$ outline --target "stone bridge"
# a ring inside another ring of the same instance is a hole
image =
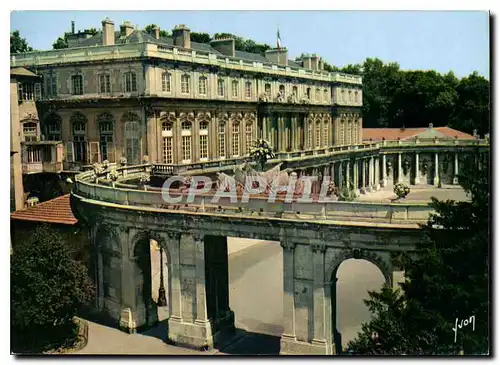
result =
[[[154,172],[155,166],[142,165],[118,168],[120,178],[114,182],[109,180],[108,171],[95,172],[91,171],[78,175],[71,196],[71,203],[75,216],[86,221],[91,228],[95,280],[97,288],[96,307],[123,329],[131,332],[155,324],[158,320],[156,306],[151,294],[150,240],[156,240],[167,254],[169,315],[168,322],[168,337],[171,343],[198,348],[212,347],[226,332],[234,330],[234,315],[229,304],[227,237],[239,237],[274,241],[283,248],[284,271],[283,316],[284,331],[281,340],[281,354],[337,354],[338,341],[336,333],[336,271],[343,261],[350,258],[365,259],[375,264],[383,274],[387,285],[392,286],[393,272],[400,270],[393,261],[398,253],[411,250],[424,235],[419,225],[427,220],[430,210],[426,204],[338,202],[292,203],[277,202],[271,203],[263,199],[252,199],[246,204],[234,204],[221,200],[215,206],[207,202],[209,196],[198,196],[192,203],[175,206],[166,205],[162,200],[160,189],[134,187],[127,180],[145,171]],[[255,283],[256,292],[260,283]]]

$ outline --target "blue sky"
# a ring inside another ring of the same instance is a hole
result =
[[[122,22],[127,20],[142,28],[149,24],[154,23],[165,29],[171,30],[176,24],[185,24],[193,31],[212,33],[227,32],[274,46],[276,42],[276,28],[279,23],[282,45],[288,48],[290,58],[294,58],[304,52],[318,54],[331,64],[338,66],[361,62],[368,57],[377,57],[385,61],[398,62],[403,69],[420,70],[434,69],[439,72],[453,71],[459,77],[466,76],[475,70],[489,79],[489,14],[485,12],[462,11],[267,11],[40,11],[16,11],[11,13],[11,30],[18,30],[35,49],[52,49],[51,44],[66,31],[70,30],[71,19],[75,21],[77,30],[93,27],[101,29],[101,20],[107,16],[113,20],[117,29]]]

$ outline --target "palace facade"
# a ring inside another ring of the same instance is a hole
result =
[[[67,34],[70,48],[11,55],[11,68],[27,68],[42,78],[23,80],[18,85],[18,104],[36,101],[37,113],[19,117],[21,141],[62,141],[63,170],[78,170],[84,165],[104,161],[117,162],[125,158],[130,165],[145,161],[177,165],[243,157],[249,153],[251,142],[258,138],[268,139],[277,152],[309,150],[335,145],[362,143],[362,79],[358,76],[326,72],[320,56],[303,54],[294,61],[289,60],[287,48],[269,50],[263,55],[235,50],[235,39],[218,39],[206,44],[191,41],[190,31],[184,24],[174,27],[171,37],[160,37],[160,30],[156,27],[149,33],[135,28],[125,21],[116,32],[113,21],[104,19],[101,31],[93,35],[83,32]],[[35,153],[30,159],[43,158]]]

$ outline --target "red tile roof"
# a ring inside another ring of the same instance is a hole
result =
[[[427,126],[422,128],[407,128],[403,129],[397,128],[363,128],[362,132],[364,141],[369,141],[370,139],[374,141],[382,140],[384,138],[387,140],[396,140],[399,138],[402,140],[408,139],[420,134],[426,132],[430,130]],[[455,138],[455,136],[460,139],[471,139],[475,138],[471,135],[448,127],[436,127],[432,129],[443,134],[449,138]]]
[[[40,203],[32,207],[11,213],[11,219],[20,220],[39,222],[56,223],[70,225],[75,225],[78,221],[73,214],[70,207],[70,194],[65,195],[45,202]]]

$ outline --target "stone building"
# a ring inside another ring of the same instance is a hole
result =
[[[267,50],[265,55],[236,51],[234,39],[217,39],[208,44],[191,41],[190,29],[183,25],[174,27],[171,37],[161,37],[157,27],[148,33],[125,22],[116,31],[113,21],[104,19],[101,30],[94,35],[85,32],[69,34],[71,48],[11,55],[11,67],[25,67],[43,77],[37,104],[41,116],[35,127],[42,141],[63,141],[64,170],[78,170],[84,165],[101,161],[117,162],[124,157],[130,165],[140,163],[146,159],[151,163],[184,164],[240,158],[249,152],[251,140],[267,138],[278,152],[320,149],[328,146],[361,143],[362,139],[362,77],[324,71],[321,56],[304,54],[294,61],[289,59],[287,48]]]

